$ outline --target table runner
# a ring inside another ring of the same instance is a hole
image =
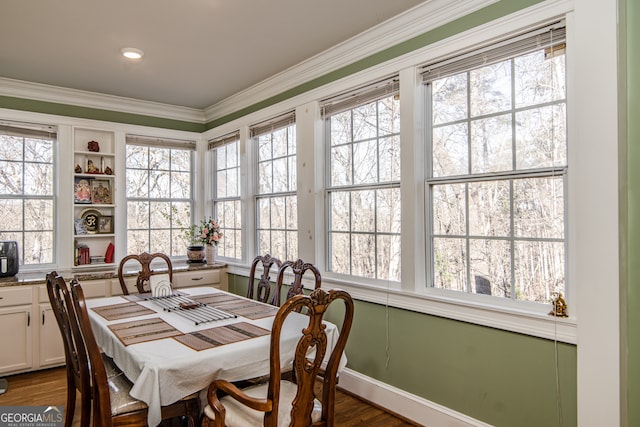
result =
[[[181,332],[160,318],[156,317],[148,319],[126,322],[111,325],[107,326],[125,346],[138,343],[167,338],[182,334]]]
[[[127,295],[123,295],[121,296],[131,302],[146,301],[156,297],[152,296],[151,292],[146,292],[145,293],[131,294]],[[188,295],[187,293],[180,291],[173,291],[172,295],[175,296],[179,296]]]
[[[155,313],[155,311],[140,305],[134,302],[124,303],[106,306],[91,308],[94,311],[104,318],[109,321],[122,319],[124,318],[141,316]]]
[[[197,351],[205,350],[210,348],[271,334],[269,330],[244,322],[238,323],[212,328],[173,337],[174,339],[191,348]]]

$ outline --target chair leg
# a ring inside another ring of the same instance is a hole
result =
[[[71,382],[67,381],[67,401],[65,417],[64,426],[67,427],[71,427],[72,425],[75,411],[76,395],[76,386]]]
[[[186,408],[185,413],[186,411],[186,417],[189,427],[196,427],[199,416],[200,410],[199,404],[195,399],[185,402]]]

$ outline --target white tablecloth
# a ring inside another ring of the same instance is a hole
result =
[[[161,406],[171,404],[192,393],[205,389],[215,379],[234,381],[258,377],[269,373],[269,356],[270,334],[197,352],[170,337],[163,339],[125,346],[109,329],[108,325],[159,316],[181,332],[187,333],[243,321],[271,330],[274,317],[252,320],[242,317],[197,325],[175,313],[165,312],[152,301],[144,301],[139,304],[156,311],[155,314],[109,321],[93,311],[89,310],[92,326],[98,344],[108,356],[112,357],[117,365],[134,384],[130,394],[149,405],[148,420],[150,426],[155,426],[161,422]],[[283,329],[281,344],[281,362],[283,367],[291,364],[301,329],[308,324],[308,317],[293,312],[288,318]],[[122,296],[86,300],[89,308],[128,302]],[[338,337],[338,331],[334,324],[327,323],[328,350],[333,348]],[[223,292],[214,288],[199,287],[180,290],[192,295],[199,295]],[[346,366],[346,357],[342,357],[341,365]]]

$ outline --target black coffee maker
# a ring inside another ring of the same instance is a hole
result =
[[[17,242],[15,241],[0,241],[0,277],[4,277],[13,276],[18,273],[19,265],[19,256]]]

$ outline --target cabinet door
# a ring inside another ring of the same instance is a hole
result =
[[[33,366],[32,359],[32,340],[33,320],[31,317],[31,305],[26,306],[17,306],[5,308],[0,308],[0,336],[2,340],[0,347],[0,373],[4,373],[29,369]]]
[[[39,338],[39,366],[42,367],[61,365],[65,363],[64,345],[58,324],[50,304],[40,304],[39,319],[40,323]]]

